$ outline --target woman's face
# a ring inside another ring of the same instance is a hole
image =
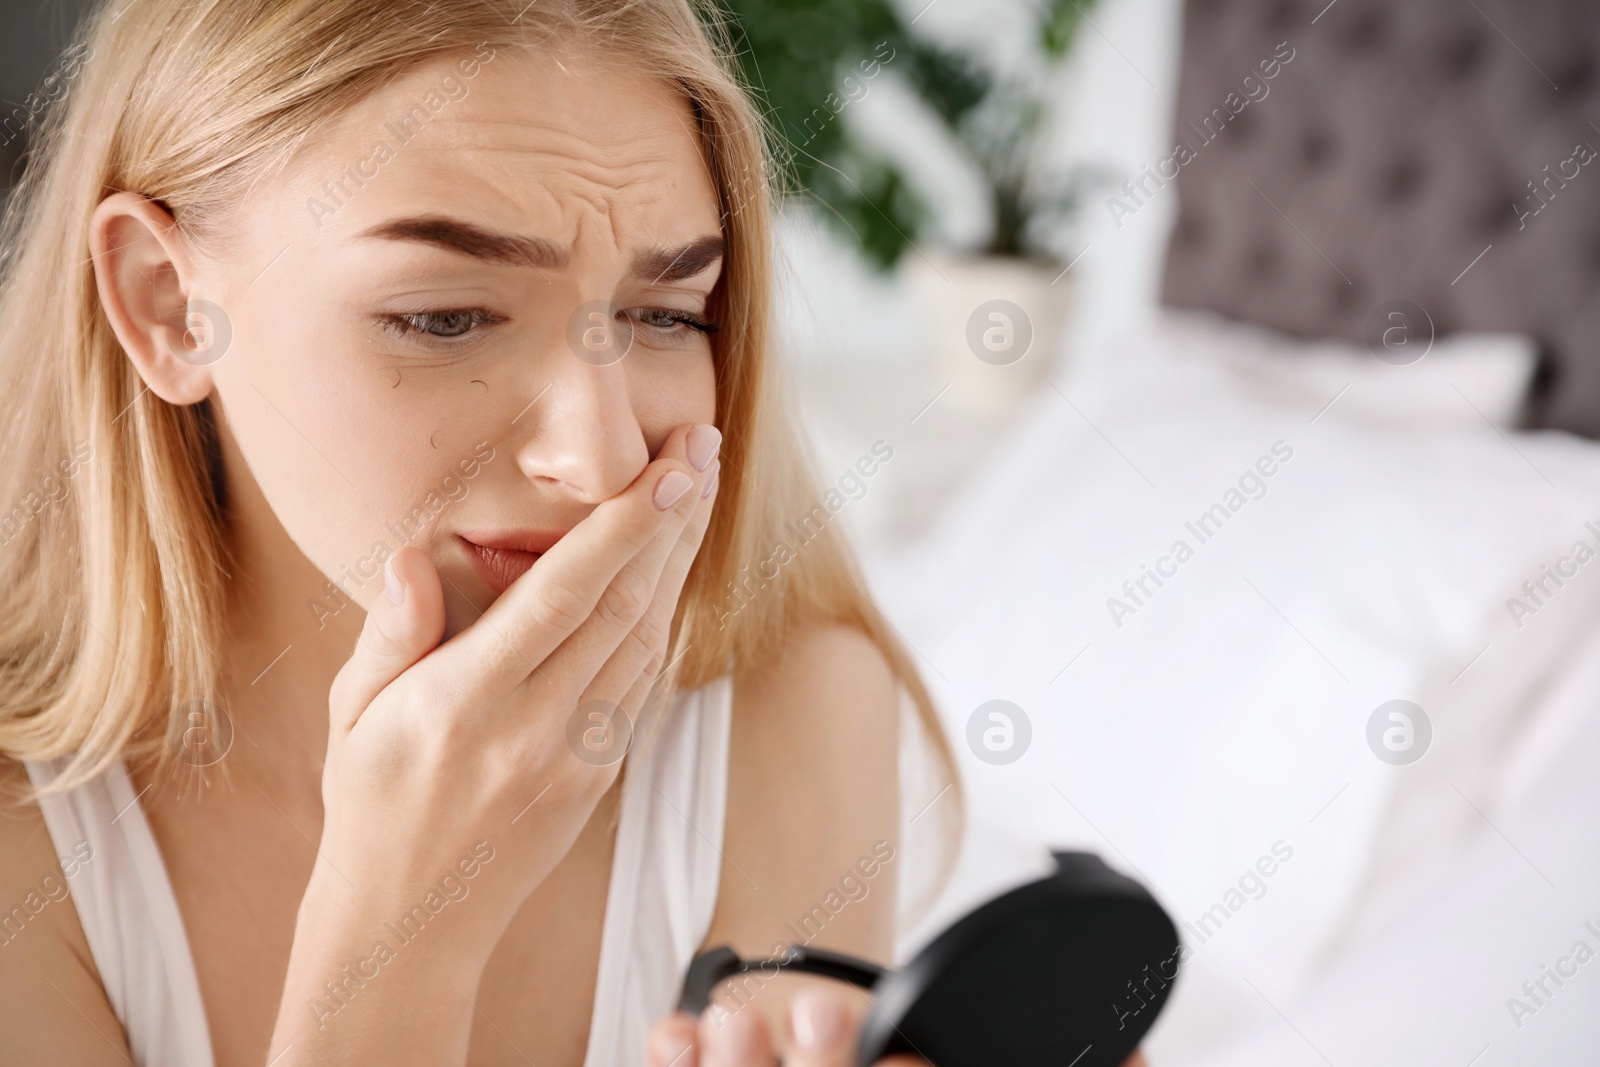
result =
[[[709,335],[697,329],[722,268],[719,202],[689,105],[668,88],[589,52],[541,55],[481,46],[476,54],[418,69],[357,106],[308,144],[291,169],[241,206],[243,242],[229,245],[227,263],[202,263],[190,295],[220,304],[232,338],[208,371],[221,411],[230,482],[241,485],[235,523],[249,524],[252,497],[344,595],[365,608],[383,587],[381,560],[405,542],[429,553],[444,578],[448,635],[470,623],[550,543],[637,476],[677,424],[715,421],[715,383]],[[320,624],[342,606],[332,593],[305,610]]]

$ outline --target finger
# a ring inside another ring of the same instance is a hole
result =
[[[704,1067],[775,1067],[775,1060],[765,1023],[759,1010],[752,1010],[748,1004],[733,1012],[712,1010],[702,1015],[699,1024],[700,1050]]]
[[[654,543],[658,531],[671,512],[656,505],[656,493],[694,484],[692,467],[680,459],[663,457],[651,462],[626,490],[603,502],[538,559],[471,625],[447,645],[453,658],[458,657],[492,688],[507,690],[522,682],[588,619],[613,579],[634,556]]]
[[[584,695],[585,700],[626,687],[626,694],[619,703],[631,720],[636,718],[664,665],[672,622],[688,572],[701,547],[715,501],[720,462],[715,462],[708,468],[701,498],[692,517],[685,525],[664,566],[650,607],[631,633],[635,641],[624,643],[605,664]]]
[[[838,992],[817,988],[805,988],[796,993],[791,1003],[791,1026],[793,1037],[785,1067],[849,1067],[853,1061],[856,1023]]]
[[[1143,1050],[1136,1049],[1132,1055],[1123,1063],[1122,1067],[1148,1067],[1147,1062],[1141,1051]]]
[[[581,692],[585,698],[620,703],[651,656],[664,647],[672,614],[650,613],[668,557],[701,504],[700,489],[708,479],[710,458],[703,451],[705,439],[699,426],[683,426],[673,431],[661,448],[660,457],[688,460],[691,434],[696,437],[708,466],[703,472],[688,464],[694,475],[693,487],[679,500],[651,545],[628,561],[601,596],[592,614],[550,658],[542,671],[553,671],[558,675],[582,679]],[[624,649],[617,671],[606,672],[607,662]],[[595,681],[603,674],[607,675],[599,685]]]
[[[661,1020],[652,1029],[647,1048],[647,1067],[697,1067],[698,1055],[695,1017],[681,1011]]]
[[[347,734],[361,714],[383,689],[439,643],[446,622],[440,579],[429,556],[414,547],[402,546],[385,564],[385,591],[377,596],[368,611],[353,653],[337,674],[330,691],[330,727]]]

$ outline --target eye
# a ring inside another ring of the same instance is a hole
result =
[[[686,336],[692,331],[708,335],[718,331],[721,327],[691,312],[668,308],[635,308],[626,312],[629,316],[665,337]]]
[[[503,322],[504,318],[482,308],[462,308],[458,309],[438,309],[376,316],[381,328],[403,340],[415,339],[413,343],[436,349],[460,348],[475,342],[455,340],[467,336],[482,325]]]

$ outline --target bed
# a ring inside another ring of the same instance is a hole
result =
[[[1071,371],[1032,401],[998,455],[915,550],[871,558],[868,572],[890,616],[921,657],[962,755],[973,826],[954,889],[912,943],[975,898],[1043,870],[1045,846],[1091,848],[1155,888],[1194,953],[1148,1049],[1160,1067],[1592,1063],[1600,1040],[1600,455],[1600,285],[1600,168],[1576,162],[1575,144],[1600,145],[1600,9],[1580,3],[1298,3],[1239,0],[1186,6],[1171,135],[1200,140],[1188,124],[1255,93],[1175,174],[1176,220],[1162,266],[1160,311],[1075,353]],[[973,710],[995,698],[1014,702],[1031,723],[1030,748],[1012,763],[986,762],[964,744]],[[1525,187],[1546,166],[1571,175],[1548,201]],[[1287,40],[1294,53],[1267,83],[1259,63]]]

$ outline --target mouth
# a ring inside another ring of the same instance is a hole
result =
[[[564,531],[512,531],[506,532],[470,531],[456,535],[466,551],[480,577],[498,594],[503,593],[564,535]]]

